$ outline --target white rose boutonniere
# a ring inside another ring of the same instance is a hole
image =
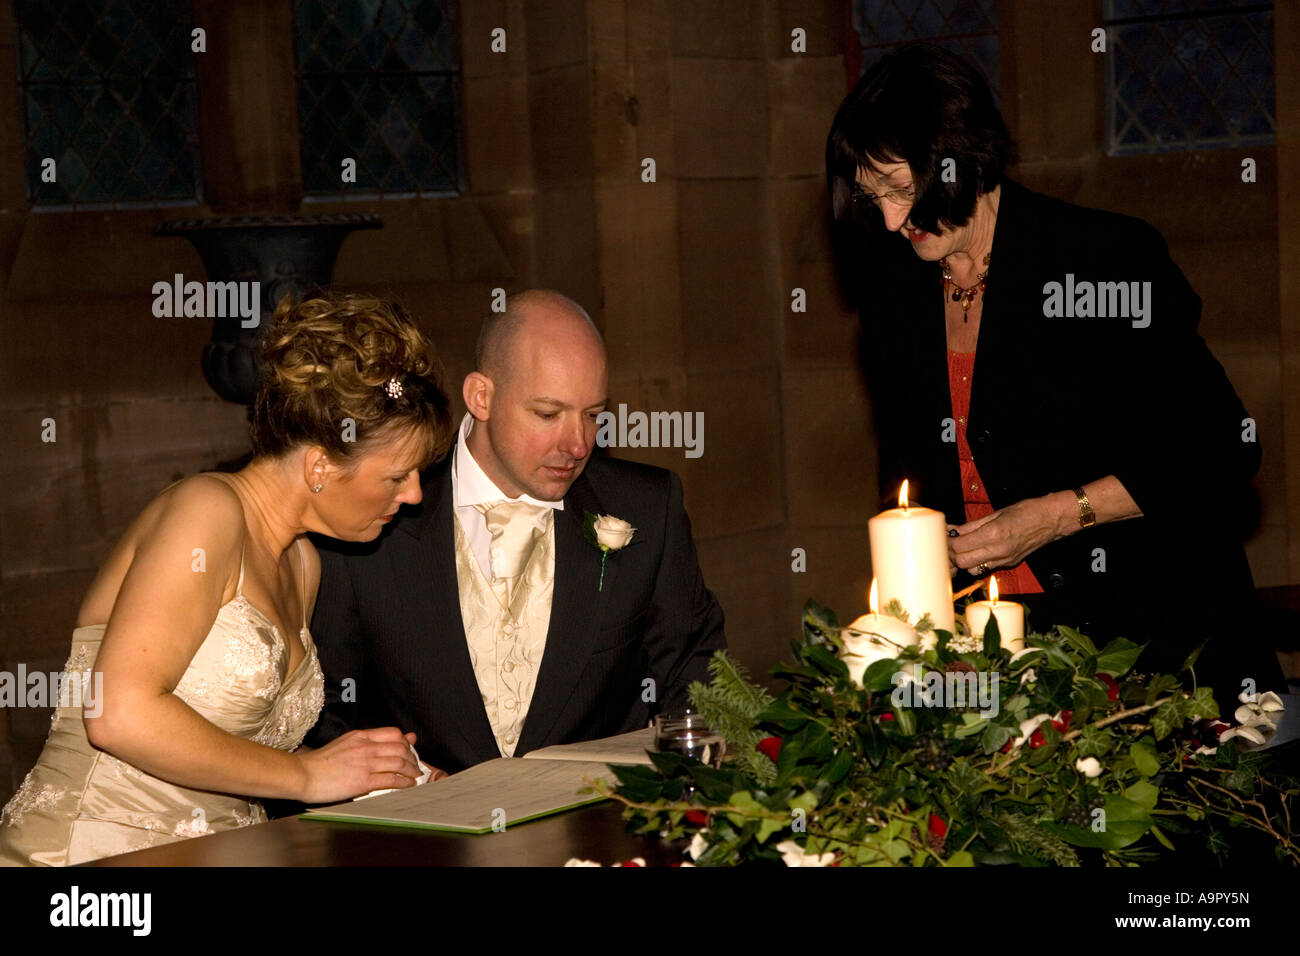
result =
[[[603,590],[603,580],[609,553],[620,550],[629,544],[636,530],[628,521],[609,515],[595,515],[584,511],[583,531],[587,540],[601,551],[601,572],[598,590]]]

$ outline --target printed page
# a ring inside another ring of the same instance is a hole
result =
[[[529,752],[523,759],[592,761],[604,764],[640,764],[649,765],[651,761],[646,752],[654,749],[654,729],[649,727],[643,729],[612,737],[595,740],[552,746]]]

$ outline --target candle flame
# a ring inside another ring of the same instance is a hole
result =
[[[990,576],[989,591],[991,601],[996,604],[998,600],[998,592],[996,576]]]
[[[908,480],[905,479],[901,485],[898,499],[899,507],[906,511],[908,507]]]
[[[870,589],[869,602],[869,607],[872,614],[878,614],[878,595],[877,580],[873,577]]]

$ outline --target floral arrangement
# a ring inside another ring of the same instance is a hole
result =
[[[636,832],[689,841],[695,865],[730,865],[757,861],[813,866],[1130,865],[1144,864],[1180,847],[1224,857],[1232,830],[1255,837],[1278,860],[1300,865],[1290,813],[1300,782],[1270,771],[1268,755],[1241,749],[1232,738],[1258,742],[1273,728],[1283,702],[1271,692],[1243,699],[1234,727],[1220,721],[1211,688],[1194,685],[1195,652],[1183,666],[1194,682],[1190,690],[1169,674],[1140,675],[1133,670],[1143,648],[1120,638],[1098,649],[1087,636],[1067,627],[1028,636],[1025,649],[1013,655],[1001,647],[994,618],[981,640],[917,625],[935,640],[871,664],[856,683],[842,659],[841,629],[832,612],[810,601],[803,612],[803,639],[793,644],[794,660],[773,670],[789,687],[774,699],[722,651],[710,663],[711,682],[691,685],[692,704],[728,742],[728,759],[717,769],[678,754],[651,753],[652,766],[613,766],[617,787],[598,781],[595,789],[625,804],[624,815]],[[984,680],[980,699],[943,697],[942,689],[973,685]]]

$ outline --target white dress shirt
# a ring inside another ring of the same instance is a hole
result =
[[[492,559],[492,536],[487,526],[486,518],[475,506],[508,500],[518,500],[549,509],[563,510],[563,500],[549,501],[536,499],[526,494],[516,499],[511,499],[501,491],[476,462],[467,445],[467,438],[474,424],[474,417],[467,412],[460,427],[452,464],[452,488],[455,513],[469,545],[486,579],[491,582],[496,579]],[[540,512],[541,521],[546,518],[545,512]]]

